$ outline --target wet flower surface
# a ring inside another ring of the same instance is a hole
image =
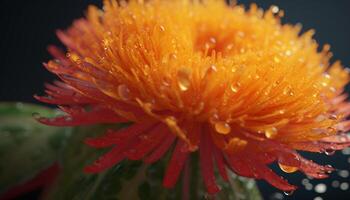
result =
[[[328,44],[319,53],[317,44],[312,38],[313,30],[300,34],[301,26],[281,25],[280,18],[284,13],[274,6],[265,12],[253,5],[247,10],[238,5],[227,6],[223,1],[210,0],[204,1],[155,1],[105,2],[102,11],[91,5],[86,18],[75,21],[72,27],[65,31],[58,31],[57,35],[67,48],[66,53],[50,45],[49,50],[55,59],[44,64],[48,70],[58,75],[61,80],[47,86],[46,97],[37,97],[40,101],[58,105],[67,115],[51,119],[38,117],[42,123],[57,126],[72,126],[96,124],[133,122],[126,128],[108,131],[102,137],[85,139],[87,144],[96,148],[111,148],[109,152],[85,169],[87,173],[98,173],[117,164],[123,160],[142,160],[147,163],[154,163],[163,157],[167,151],[173,150],[162,184],[168,188],[175,185],[191,153],[199,151],[201,173],[208,192],[214,194],[220,190],[215,181],[215,168],[223,179],[227,180],[226,170],[230,170],[242,176],[265,180],[282,191],[292,191],[297,189],[271,170],[268,165],[276,161],[283,172],[290,173],[301,171],[313,178],[325,178],[333,169],[330,165],[322,166],[300,156],[297,151],[321,152],[329,155],[350,145],[349,139],[345,132],[349,130],[348,114],[350,106],[343,91],[349,79],[349,75],[339,62],[329,63],[331,55]]]

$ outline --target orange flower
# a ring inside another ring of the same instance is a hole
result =
[[[36,97],[41,101],[58,105],[67,115],[53,119],[39,118],[42,123],[58,126],[71,126],[106,123],[134,122],[130,127],[119,130],[109,130],[103,137],[86,139],[86,143],[96,148],[111,147],[111,151],[84,170],[89,173],[96,173],[111,167],[124,159],[143,160],[149,164],[161,159],[171,146],[176,145],[164,178],[164,187],[174,186],[188,157],[192,152],[199,151],[202,176],[209,193],[217,193],[219,189],[215,182],[214,169],[215,165],[223,179],[227,180],[226,168],[242,176],[264,179],[274,186],[287,192],[296,189],[274,173],[267,165],[276,161],[282,170],[289,173],[299,170],[314,178],[324,178],[333,168],[329,166],[321,166],[300,156],[296,151],[324,152],[328,154],[350,145],[349,138],[344,133],[350,129],[350,123],[347,119],[350,113],[350,104],[345,101],[348,96],[342,92],[349,79],[349,74],[338,62],[331,64],[328,44],[319,53],[317,44],[312,38],[313,30],[300,35],[301,26],[281,25],[279,16],[283,14],[276,6],[264,12],[253,4],[248,11],[238,5],[227,6],[223,1],[216,0],[196,1],[181,0],[169,1],[132,1],[128,3],[106,0],[103,11],[91,5],[86,18],[75,21],[70,29],[56,33],[68,49],[67,54],[54,47],[49,47],[49,51],[56,58],[45,64],[46,68],[59,76],[62,81],[47,85],[47,97]]]

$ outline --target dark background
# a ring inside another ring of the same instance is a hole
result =
[[[90,4],[101,5],[101,0],[19,0],[15,1],[11,0],[0,0],[0,28],[0,38],[1,42],[0,57],[1,72],[0,83],[0,101],[20,101],[37,103],[31,96],[37,93],[42,94],[44,82],[48,82],[54,79],[54,76],[47,72],[41,65],[42,62],[51,59],[46,51],[47,44],[53,44],[60,45],[55,35],[55,29],[63,29],[69,26],[72,20],[83,16],[86,7]],[[350,46],[350,0],[258,0],[254,1],[248,0],[241,0],[237,2],[248,5],[253,2],[266,9],[271,5],[277,5],[285,11],[285,17],[283,21],[294,24],[298,23],[302,23],[305,30],[312,28],[316,30],[316,34],[315,39],[322,45],[328,43],[331,45],[335,60],[341,60],[345,66],[350,66],[350,58],[349,54]],[[314,185],[324,182],[327,186],[327,193],[319,194],[313,190],[309,191],[305,189],[301,181],[305,177],[300,174],[287,175],[288,179],[292,183],[298,185],[299,189],[292,196],[280,196],[283,193],[262,182],[258,182],[265,199],[287,199],[312,200],[318,196],[325,200],[350,200],[350,191],[332,187],[331,182],[337,179],[341,183],[346,182],[350,182],[350,178],[341,178],[335,171],[330,179],[318,181],[314,180],[309,181]],[[331,157],[327,157],[327,161],[339,169],[350,169],[350,164],[347,162],[348,156],[338,153]],[[325,163],[325,155],[312,155],[311,158],[321,163]],[[34,199],[35,193],[21,199]],[[321,200],[319,197],[314,200]],[[280,171],[276,167],[275,171]],[[280,174],[286,176],[286,174]]]

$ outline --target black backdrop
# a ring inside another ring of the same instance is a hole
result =
[[[45,70],[41,65],[42,61],[46,61],[50,58],[46,50],[47,44],[53,44],[60,45],[54,33],[55,30],[59,28],[63,29],[70,25],[73,19],[83,16],[85,10],[88,4],[102,5],[100,0],[18,0],[0,0],[0,13],[1,17],[0,30],[1,49],[0,54],[1,75],[0,82],[0,101],[14,101],[35,102],[31,95],[43,92],[43,83],[51,81],[55,78]],[[340,59],[345,66],[350,66],[350,55],[349,51],[350,47],[350,1],[346,0],[255,0],[241,0],[237,2],[248,5],[253,2],[264,8],[268,8],[271,4],[278,5],[281,9],[285,10],[286,16],[283,21],[290,23],[302,23],[305,30],[312,28],[316,30],[316,39],[321,45],[327,43],[331,44],[334,55],[334,59]],[[327,184],[327,192],[323,194],[318,194],[314,191],[307,191],[301,183],[301,179],[306,178],[300,174],[288,175],[290,181],[295,184],[299,185],[300,189],[291,196],[281,196],[278,191],[264,183],[259,183],[265,199],[286,199],[311,200],[318,196],[322,197],[325,200],[344,199],[350,200],[350,191],[331,187],[331,182],[335,180],[345,183],[350,182],[350,178],[342,178],[335,173],[331,178],[325,181],[319,181],[311,180],[312,185],[323,183]],[[335,156],[327,158],[336,167],[343,169],[350,169],[350,165],[344,155],[338,152]],[[322,163],[325,160],[323,155],[310,156]],[[319,197],[314,200],[321,200]]]

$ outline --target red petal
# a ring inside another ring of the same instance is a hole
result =
[[[132,139],[145,132],[152,128],[155,124],[154,122],[145,122],[141,123],[136,123],[132,125],[129,126],[129,127],[118,130],[108,130],[106,134],[105,135],[98,138],[89,138],[85,139],[85,143],[93,147],[99,148],[106,147],[117,144],[121,144],[128,140]]]
[[[250,162],[254,167],[256,171],[259,175],[262,178],[275,187],[284,191],[293,191],[297,189],[297,187],[289,184],[288,182],[281,177],[274,173],[271,169],[264,165],[263,164]]]
[[[90,165],[85,167],[84,170],[87,173],[97,173],[109,168],[118,163],[124,159],[125,159],[125,155],[124,152],[127,148],[128,147],[128,143],[126,143],[121,146],[114,147],[111,151],[105,154],[99,158],[94,163]]]
[[[218,170],[222,178],[226,181],[228,181],[228,178],[226,170],[224,157],[222,152],[220,152],[220,151],[214,144],[213,146],[214,156],[215,158]]]
[[[217,185],[215,179],[214,170],[213,159],[212,150],[213,150],[211,142],[209,138],[208,132],[203,132],[202,137],[200,144],[200,165],[203,178],[205,184],[208,192],[209,194],[213,194],[218,192],[220,190]]]
[[[300,168],[303,172],[309,176],[319,179],[326,178],[329,176],[327,174],[333,171],[335,169],[330,166],[322,166],[315,163],[300,156],[301,165]]]
[[[133,160],[139,160],[154,149],[154,148],[158,146],[167,135],[168,134],[170,134],[167,127],[163,124],[162,124],[151,130],[149,134],[145,134],[146,138],[145,137],[141,138],[138,144],[133,150],[128,152],[127,155],[128,159]]]
[[[150,164],[155,162],[159,160],[169,149],[173,143],[176,138],[176,136],[172,134],[169,134],[158,148],[147,157],[144,160],[144,162]]]
[[[172,188],[176,183],[183,167],[188,157],[189,153],[188,151],[183,151],[184,148],[186,148],[186,142],[185,144],[182,140],[178,140],[170,161],[167,168],[163,182],[164,187],[168,188]]]

